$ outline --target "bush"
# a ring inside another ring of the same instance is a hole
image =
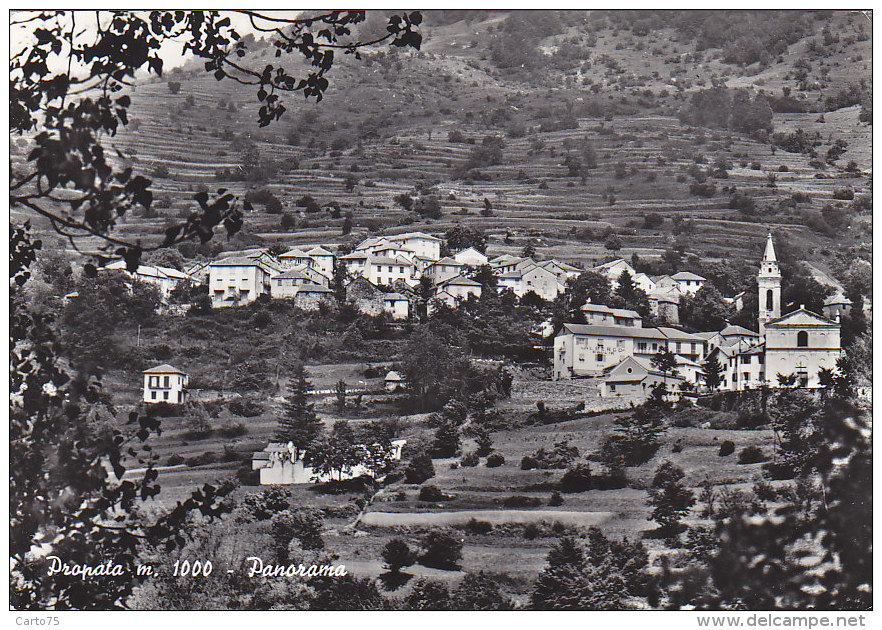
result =
[[[834,190],[832,195],[834,199],[841,200],[854,200],[854,192],[852,188],[838,188]]]
[[[551,496],[549,500],[548,505],[554,507],[562,505],[565,501],[559,491],[554,491]]]
[[[466,525],[466,529],[472,533],[482,535],[488,534],[493,529],[493,525],[487,521],[481,521],[471,518]]]
[[[184,463],[184,459],[181,455],[177,454],[173,454],[168,458],[167,463],[168,466],[176,466]]]
[[[290,508],[290,496],[283,488],[272,487],[257,493],[250,493],[245,495],[242,501],[241,506],[244,512],[256,520],[260,521],[269,519],[275,514]]]
[[[521,461],[520,466],[521,470],[529,470],[536,469],[540,468],[540,465],[536,458],[529,456],[524,456]]]
[[[238,437],[243,435],[248,431],[241,422],[237,422],[226,425],[220,429],[220,434],[224,437],[229,438],[233,438]]]
[[[734,453],[735,448],[734,443],[730,440],[725,440],[721,445],[718,454],[721,458],[722,457],[728,456]]]
[[[504,498],[502,501],[503,506],[507,508],[527,508],[538,507],[542,505],[542,501],[537,497],[530,497],[522,495],[514,495]]]
[[[433,485],[429,485],[421,488],[419,494],[419,501],[432,502],[443,501],[449,498],[440,489]]]
[[[435,472],[431,457],[427,454],[421,454],[414,457],[405,470],[405,482],[412,484],[420,484],[429,479],[435,476]]]
[[[573,493],[586,491],[592,489],[592,475],[589,463],[579,463],[574,466],[566,470],[558,485],[561,491]]]
[[[186,459],[187,466],[192,467],[216,463],[218,459],[216,453],[209,451],[203,452],[203,454]]]
[[[533,540],[540,536],[541,530],[537,525],[533,523],[528,523],[524,528],[523,533],[525,540]]]
[[[744,448],[739,452],[738,461],[739,464],[751,464],[765,461],[765,457],[761,448],[754,446],[749,446]]]
[[[479,461],[479,457],[476,451],[471,451],[464,454],[461,459],[460,464],[463,467],[473,467],[478,465]]]
[[[423,566],[445,570],[457,570],[462,556],[463,543],[448,530],[431,530],[422,540],[423,552],[419,559]]]
[[[488,468],[493,468],[501,466],[505,461],[504,457],[501,453],[495,452],[490,454],[487,458],[486,464]]]

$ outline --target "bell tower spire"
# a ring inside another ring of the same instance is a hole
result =
[[[758,314],[759,335],[764,337],[766,323],[781,316],[781,276],[774,249],[772,236],[769,232],[763,257],[757,278],[759,295]]]

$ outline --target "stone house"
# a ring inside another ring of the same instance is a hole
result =
[[[186,392],[188,384],[188,376],[182,371],[168,364],[163,364],[143,371],[144,378],[143,393],[143,401],[150,404],[162,402],[173,404],[182,404],[186,402]]]

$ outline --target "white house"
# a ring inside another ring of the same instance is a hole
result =
[[[458,275],[444,281],[438,285],[437,294],[444,290],[451,296],[457,299],[466,300],[472,295],[480,299],[482,292],[482,285],[475,281],[460,275]]]
[[[609,375],[602,380],[599,386],[599,393],[602,398],[617,397],[625,397],[639,399],[649,396],[654,388],[660,385],[665,385],[669,391],[676,391],[685,380],[682,375],[671,373],[664,374],[652,367],[650,361],[644,358],[627,357],[612,369]]]
[[[375,285],[381,284],[391,286],[395,281],[400,280],[407,282],[412,282],[414,274],[413,264],[407,259],[403,257],[392,258],[371,255],[366,262],[365,271],[365,277]]]
[[[594,304],[589,301],[580,308],[585,315],[587,324],[598,325],[625,326],[642,327],[642,319],[637,312],[629,309],[624,309],[612,308],[604,305]]]
[[[582,272],[582,270],[566,263],[553,259],[536,262],[537,265],[550,271],[556,275],[560,283],[565,285],[567,280],[578,277]]]
[[[650,360],[652,355],[667,347],[667,339],[658,329],[618,326],[606,326],[565,323],[555,337],[553,355],[553,380],[569,378],[576,376],[596,376],[613,367],[629,356],[636,356]]]
[[[462,272],[465,265],[450,257],[446,257],[431,263],[425,270],[423,274],[432,279],[435,284],[441,284],[446,280],[457,276]]]
[[[623,271],[628,271],[629,275],[633,278],[635,274],[635,270],[628,262],[623,259],[616,259],[594,267],[594,271],[603,275],[609,279],[614,290],[618,285],[618,280]]]
[[[406,320],[409,315],[409,301],[406,296],[399,293],[388,293],[383,295],[384,311],[390,313],[393,320]]]
[[[441,259],[440,252],[440,248],[442,239],[422,232],[409,232],[388,237],[389,240],[399,243],[419,256],[426,259],[437,260]]]
[[[363,251],[355,251],[340,258],[341,261],[346,267],[347,272],[351,275],[359,275],[366,276],[367,263],[369,256],[369,254]]]
[[[314,263],[312,266],[324,275],[329,278],[333,276],[334,270],[335,255],[323,247],[319,246],[313,248],[306,252],[307,254]]]
[[[191,279],[189,275],[181,271],[171,268],[147,265],[139,265],[136,271],[132,273],[127,271],[125,261],[120,260],[109,264],[100,269],[111,271],[124,271],[131,277],[145,283],[153,285],[159,288],[162,299],[166,300],[171,292],[179,282],[186,281]]]
[[[310,467],[305,465],[301,455],[291,442],[285,444],[271,442],[264,450],[254,453],[252,460],[252,470],[259,470],[260,485],[285,485],[328,482],[333,478],[329,475],[318,473]],[[341,473],[340,478],[336,477],[332,479],[350,479],[365,475],[372,476],[371,471],[363,465],[358,464]],[[391,460],[400,461],[402,448],[406,444],[406,440],[395,440],[391,442],[392,447]]]
[[[290,269],[296,266],[304,265],[308,266],[314,264],[313,259],[303,250],[298,248],[294,248],[278,256],[281,265],[285,270]]]
[[[488,257],[473,247],[469,247],[456,253],[453,257],[456,261],[464,265],[473,266],[480,266],[487,265],[489,261]]]
[[[498,289],[510,288],[519,298],[531,291],[535,293],[544,300],[549,301],[553,300],[561,293],[565,291],[565,287],[561,284],[556,275],[547,269],[532,264],[524,268],[503,274],[498,276]]]
[[[143,402],[148,403],[155,403],[164,402],[172,404],[183,404],[186,400],[186,389],[188,385],[188,376],[182,371],[168,364],[163,364],[144,371]]]
[[[687,272],[678,272],[671,276],[671,277],[677,284],[681,292],[690,294],[694,293],[704,286],[706,278],[694,273],[686,271]]]
[[[303,267],[292,269],[271,278],[271,294],[274,299],[289,298],[293,298],[296,294],[299,287],[309,284],[314,284],[312,277],[305,272]]]
[[[261,262],[247,257],[234,257],[212,262],[209,268],[209,290],[213,308],[250,303],[257,299],[260,295],[271,293],[271,278],[278,271]]]
[[[384,387],[387,392],[396,392],[404,386],[404,380],[400,373],[391,369],[386,375],[384,379]]]

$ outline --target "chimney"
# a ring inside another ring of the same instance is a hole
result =
[[[800,304],[800,310],[805,310],[805,306],[804,304]]]

